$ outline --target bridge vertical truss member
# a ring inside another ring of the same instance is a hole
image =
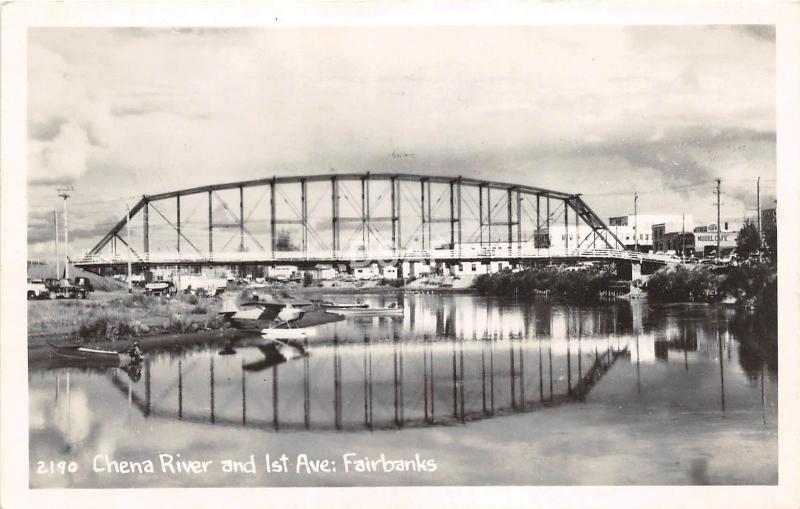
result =
[[[334,262],[351,260],[356,252],[360,259],[393,260],[441,259],[474,260],[489,258],[516,259],[577,255],[589,249],[622,252],[626,248],[580,195],[524,185],[457,177],[387,173],[346,173],[266,178],[212,185],[143,196],[130,208],[131,227],[141,228],[141,234],[126,238],[127,214],[82,258],[74,260],[79,266],[99,267],[125,263],[130,256],[138,266],[184,264],[210,265],[272,263],[278,261]],[[207,220],[192,220],[192,213],[207,202]],[[563,239],[555,236],[563,227]],[[154,213],[160,224],[153,224]]]

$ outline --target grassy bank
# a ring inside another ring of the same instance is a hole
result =
[[[480,295],[503,296],[514,296],[522,298],[526,298],[544,294],[565,302],[580,304],[586,304],[601,301],[603,293],[614,279],[614,275],[607,270],[591,269],[576,271],[560,271],[552,269],[530,269],[518,272],[504,271],[492,274],[485,274],[477,276],[473,283],[473,287]]]
[[[68,334],[87,340],[104,338],[111,339],[145,335],[155,333],[176,333],[221,328],[222,324],[217,317],[217,312],[221,305],[221,299],[181,295],[173,298],[147,296],[137,293],[114,292],[101,296],[94,294],[92,299],[74,300],[31,301],[28,306],[28,336],[40,334]]]

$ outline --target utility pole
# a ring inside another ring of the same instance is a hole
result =
[[[639,193],[635,192],[634,199],[634,233],[635,247],[635,251],[638,252],[638,194]]]
[[[58,279],[60,275],[60,262],[59,258],[60,254],[59,245],[58,222],[57,215],[57,211],[53,208],[53,213],[55,233],[55,251],[56,273],[56,278]]]
[[[716,193],[717,199],[716,203],[717,211],[717,221],[716,244],[716,256],[718,260],[721,257],[720,252],[720,233],[721,235],[720,226],[720,189],[721,179],[715,179],[716,183]]]
[[[761,228],[760,205],[760,175],[757,180],[757,224],[759,236],[759,239],[761,239]]]
[[[682,263],[684,262],[685,252],[685,213],[682,213],[682,222],[681,243],[681,257]]]
[[[131,250],[130,245],[127,245],[128,256],[127,257],[127,277],[128,293],[132,293],[131,270]],[[130,243],[131,241],[130,228],[130,220],[131,216],[129,204],[126,203],[127,210],[126,227],[126,232],[127,242]]]
[[[64,239],[65,271],[65,278],[69,279],[69,260],[68,237],[68,224],[67,201],[74,189],[72,186],[64,188],[59,188],[58,191],[59,192],[58,196],[62,197],[64,201]]]

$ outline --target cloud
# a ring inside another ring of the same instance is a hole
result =
[[[74,183],[86,170],[88,160],[93,149],[88,133],[86,129],[68,122],[60,126],[57,134],[52,139],[29,140],[29,165],[37,170],[29,175],[29,183],[37,185],[53,185]]]
[[[92,201],[275,175],[324,173],[335,167],[339,172],[390,171],[486,178],[589,194],[664,187],[664,197],[651,206],[668,207],[677,202],[691,204],[697,217],[709,206],[703,182],[716,178],[774,176],[775,64],[774,29],[768,26],[646,27],[339,28],[174,30],[166,29],[31,29],[29,45],[29,189],[72,183]],[[619,199],[597,199],[602,217],[624,211]],[[684,191],[668,190],[690,184],[697,200],[683,200]],[[32,199],[31,206],[49,205],[53,193]],[[393,153],[414,154],[403,158],[391,157]],[[745,195],[730,194],[737,202]]]

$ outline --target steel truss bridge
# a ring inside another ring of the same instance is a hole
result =
[[[619,261],[668,263],[667,257],[625,251],[624,245],[579,195],[522,185],[475,179],[389,173],[364,173],[276,177],[204,186],[141,197],[92,249],[74,261],[77,266],[90,269],[117,266],[130,261],[140,267],[178,265],[218,265],[376,261],[388,263],[407,261],[517,260],[530,259],[605,259]]]

